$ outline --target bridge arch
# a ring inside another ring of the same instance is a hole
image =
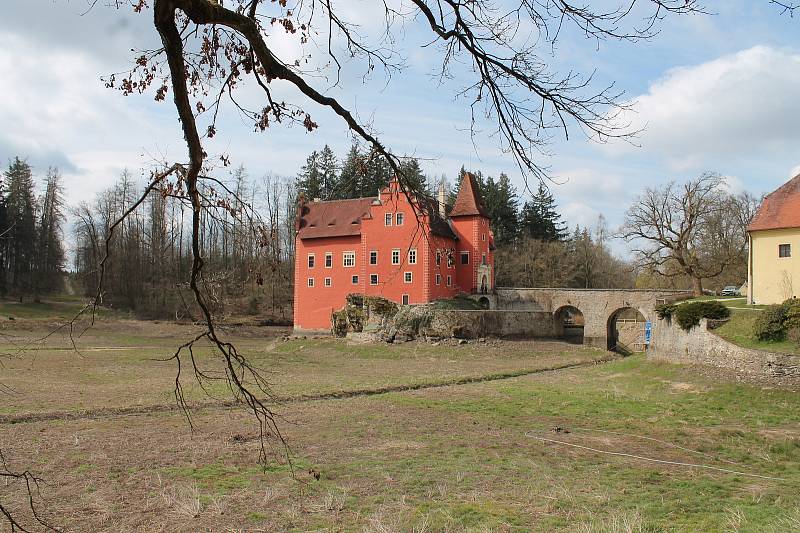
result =
[[[626,305],[615,309],[607,318],[606,323],[607,333],[607,350],[627,354],[644,351],[645,347],[645,327],[648,319],[645,311],[639,308]]]
[[[558,307],[553,314],[553,318],[557,335],[568,342],[579,344],[584,344],[584,331],[586,320],[582,311],[574,305],[569,304]]]

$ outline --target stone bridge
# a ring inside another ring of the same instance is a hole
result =
[[[690,292],[673,290],[603,289],[539,288],[497,288],[493,294],[471,296],[488,309],[549,312],[553,318],[555,329],[561,336],[582,335],[583,343],[607,349],[615,349],[625,329],[638,328],[643,333],[645,321],[655,322],[654,309],[658,304],[690,296]]]

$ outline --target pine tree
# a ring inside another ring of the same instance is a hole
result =
[[[400,171],[405,181],[405,185],[411,192],[425,195],[429,195],[427,183],[427,179],[422,170],[417,159],[408,157],[405,157],[400,164]]]
[[[50,168],[47,175],[45,192],[41,202],[41,211],[37,236],[37,255],[34,269],[36,273],[34,292],[35,296],[40,292],[53,292],[59,290],[62,285],[62,272],[64,265],[65,253],[62,241],[63,205],[63,188],[60,174],[57,168]]]
[[[492,217],[492,228],[495,236],[495,240],[498,245],[511,243],[517,238],[519,231],[518,198],[516,190],[505,173],[501,173],[498,182],[487,180],[487,206]],[[488,196],[494,204],[490,206]],[[490,196],[488,189],[493,189]]]
[[[353,142],[349,151],[342,163],[338,180],[338,186],[337,193],[334,197],[338,199],[343,199],[356,198],[361,196],[362,188],[362,182],[365,178],[364,165],[364,157],[357,142]]]
[[[298,194],[303,193],[309,201],[319,198],[323,198],[323,188],[322,177],[320,169],[320,155],[317,151],[313,151],[308,157],[306,163],[301,169],[301,171],[296,180],[296,189]]]
[[[6,178],[8,182],[7,211],[8,218],[7,243],[7,256],[9,276],[9,290],[21,299],[31,293],[34,282],[33,278],[36,258],[36,205],[32,172],[31,168],[27,162],[16,157],[6,172]]]
[[[521,215],[523,228],[526,234],[535,239],[546,241],[562,241],[566,236],[566,223],[561,220],[561,216],[558,212],[555,200],[549,190],[540,182],[538,189],[530,201],[524,204]]]
[[[368,197],[377,195],[378,190],[387,186],[392,176],[392,170],[388,162],[381,156],[373,154],[367,156],[365,163],[364,175],[362,179],[361,186],[360,197]]]
[[[337,159],[332,149],[326,144],[319,156],[319,168],[322,192],[320,197],[326,200],[336,198],[339,191],[339,186],[338,177],[339,167]]]

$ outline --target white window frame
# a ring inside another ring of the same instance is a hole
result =
[[[343,257],[343,267],[347,268],[351,268],[355,267],[356,261],[356,256],[355,251],[346,251],[342,253]],[[352,258],[352,264],[348,265],[348,258]]]
[[[408,264],[413,265],[417,264],[417,248],[413,248],[408,250]]]
[[[404,223],[404,213],[400,212],[399,212],[395,214],[395,225],[398,226],[402,226]]]
[[[315,267],[316,263],[315,258],[315,254],[313,253],[309,253],[307,259],[307,266],[309,269],[313,269]]]
[[[375,274],[370,274],[370,284],[371,286],[375,286],[379,284],[379,278],[378,274],[374,273]]]
[[[408,283],[413,283],[413,273],[409,271],[405,271],[407,272],[404,272],[404,283],[410,284]]]
[[[325,277],[324,280],[324,286],[327,287],[332,287],[332,278],[330,277]]]
[[[391,264],[394,265],[399,265],[401,260],[400,257],[401,250],[399,249],[393,249],[391,253]]]
[[[392,226],[393,222],[393,213],[386,213],[385,216],[385,226],[388,226],[386,227]]]
[[[326,252],[325,255],[325,262],[324,264],[325,268],[332,268],[333,266],[333,255],[335,255],[331,252]],[[330,258],[330,263],[329,261]]]
[[[451,254],[448,253],[447,256],[447,267],[450,268],[454,268],[455,266],[455,261]]]
[[[315,285],[315,280],[313,277],[309,277],[308,279],[307,277],[307,287],[309,288],[313,288]]]
[[[486,235],[484,232],[482,235],[482,241],[486,241]]]
[[[441,252],[439,251],[437,251],[435,255],[435,263],[438,267],[439,266],[441,265]]]
[[[370,253],[369,260],[369,264],[372,265],[377,265],[378,263],[378,251],[376,250],[371,250]],[[373,260],[373,256],[374,258],[374,263]]]
[[[441,274],[436,273],[438,274],[435,275],[435,284],[437,285],[441,285]]]
[[[351,278],[351,283],[354,285],[358,285],[359,283],[359,276],[357,275],[352,275]]]
[[[449,287],[452,286],[452,277],[451,275],[447,275],[446,281],[446,285]]]
[[[482,255],[482,265],[487,265],[487,255],[488,254],[484,253]]]
[[[470,263],[470,252],[468,251],[461,251],[459,254],[459,264],[462,265],[469,265]],[[464,259],[465,255],[467,259],[465,263]]]
[[[401,298],[402,305],[410,305],[410,298],[409,294],[403,294]]]

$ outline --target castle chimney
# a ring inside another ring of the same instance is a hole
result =
[[[438,203],[439,213],[442,218],[446,217],[446,196],[444,179],[442,179],[439,186],[438,193]]]

